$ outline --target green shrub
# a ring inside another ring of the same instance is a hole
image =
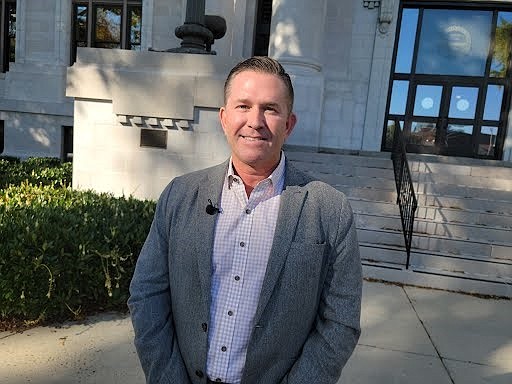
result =
[[[128,288],[137,256],[147,234],[154,213],[155,203],[151,201],[142,201],[131,198],[116,198],[108,194],[99,194],[89,191],[76,191],[69,188],[54,188],[54,184],[35,186],[25,182],[18,186],[11,186],[0,190],[0,319],[47,320],[61,320],[98,310],[124,309],[128,294]]]
[[[19,185],[26,180],[29,183],[38,185],[40,184],[58,187],[71,185],[72,175],[72,163],[61,163],[60,159],[56,158],[30,158],[24,161],[10,157],[0,158],[0,189],[12,185]]]

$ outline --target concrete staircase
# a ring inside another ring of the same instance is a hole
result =
[[[347,195],[355,212],[362,260],[365,277],[369,278],[479,294],[512,297],[512,164],[495,161],[409,154],[409,163],[418,201],[409,267],[406,268],[407,255],[405,249],[399,210],[396,204],[396,191],[390,153],[367,153],[363,155],[329,154],[299,151],[291,148],[285,153],[295,166],[341,190]]]

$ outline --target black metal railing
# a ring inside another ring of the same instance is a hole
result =
[[[399,207],[407,254],[406,269],[409,269],[410,258],[410,254],[412,239],[415,214],[417,207],[417,199],[415,194],[406,153],[406,146],[399,120],[395,120],[395,125],[391,158],[393,164],[396,188],[397,192],[397,203]]]

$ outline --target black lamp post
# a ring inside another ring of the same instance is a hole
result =
[[[175,35],[182,40],[180,47],[170,49],[166,51],[168,52],[202,54],[216,54],[210,49],[215,40],[222,38],[226,32],[226,24],[225,19],[220,16],[210,15],[205,15],[205,0],[187,0],[186,16],[184,24],[176,28]]]

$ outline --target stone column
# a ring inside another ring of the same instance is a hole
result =
[[[322,54],[324,35],[326,4],[326,0],[297,0],[293,1],[279,0],[274,0],[273,5],[271,25],[271,32],[269,46],[269,56],[277,58],[283,63],[304,69],[310,71],[321,71]]]
[[[294,109],[298,117],[298,125],[287,144],[310,147],[318,147],[323,104],[324,86],[324,76],[322,72],[322,59],[326,6],[326,0],[297,0],[293,1],[281,0],[274,0],[273,4],[269,50],[269,56],[276,58],[282,63],[291,76],[295,90],[295,102]]]

